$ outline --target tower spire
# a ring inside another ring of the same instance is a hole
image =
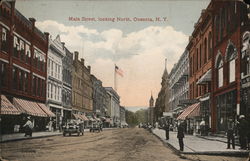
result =
[[[165,58],[165,70],[167,70],[167,58]]]

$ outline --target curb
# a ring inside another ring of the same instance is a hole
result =
[[[243,157],[248,157],[249,155],[249,151],[235,152],[231,151],[233,152],[217,151],[211,151],[195,152],[182,152],[178,150],[172,145],[170,143],[166,142],[159,136],[151,131],[151,133],[155,136],[166,146],[172,149],[174,153],[175,153],[181,157],[183,157],[183,153],[185,155],[209,155],[213,156],[211,155],[222,156],[226,156]]]

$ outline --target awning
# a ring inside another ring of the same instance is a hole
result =
[[[177,119],[178,120],[185,120],[187,118],[191,118],[197,116],[201,115],[200,114],[200,103],[196,103],[192,105],[187,107],[183,112],[183,113],[178,116]]]
[[[18,115],[22,113],[23,112],[19,109],[18,109],[12,104],[11,103],[6,97],[5,95],[1,95],[1,107],[0,114],[7,115]]]
[[[56,117],[56,116],[53,112],[49,110],[49,108],[44,105],[46,104],[38,103],[37,103],[42,110],[50,117]]]
[[[86,121],[90,120],[84,115],[80,115],[80,116],[82,119],[82,120]]]
[[[26,113],[33,116],[47,117],[47,115],[40,107],[37,103],[30,101],[18,98],[13,98],[13,102],[14,106],[15,106],[24,111],[24,113]]]
[[[84,121],[88,121],[88,119],[85,115],[77,114],[73,114],[73,115],[75,119],[79,119]]]
[[[196,84],[199,85],[205,84],[210,81],[211,81],[211,69],[209,69],[197,82]]]

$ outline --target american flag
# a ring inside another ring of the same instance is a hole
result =
[[[115,72],[122,77],[123,77],[123,72],[116,64],[115,66]]]

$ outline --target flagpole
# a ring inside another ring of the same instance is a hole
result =
[[[117,91],[117,84],[116,71],[116,65],[115,63],[114,74],[114,90]]]

